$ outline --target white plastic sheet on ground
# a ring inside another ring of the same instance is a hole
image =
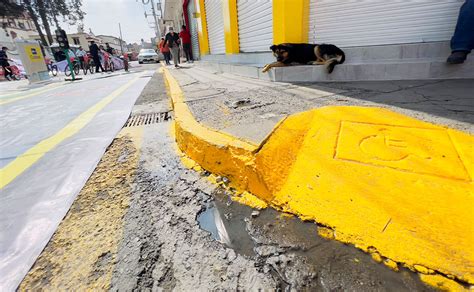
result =
[[[96,115],[90,122],[75,135],[64,140],[0,191],[0,291],[14,291],[18,286],[50,239],[107,148],[126,121],[137,98],[150,78],[138,78],[131,87],[129,87]],[[138,76],[138,74],[126,74],[110,78],[98,79],[63,86],[49,93],[24,99],[0,106],[0,137],[0,160],[7,163],[2,163],[2,167],[29,148],[33,146],[35,142],[53,135],[73,119],[125,83]],[[80,95],[83,89],[88,87],[103,88],[88,96]],[[44,124],[38,128],[36,119],[44,119]],[[16,127],[18,133],[8,131],[8,127]],[[78,90],[78,96],[73,96],[74,90]],[[152,72],[144,74],[150,76]]]

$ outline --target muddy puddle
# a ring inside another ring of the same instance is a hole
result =
[[[255,259],[257,269],[266,270],[280,279],[282,290],[305,288],[321,290],[356,290],[399,291],[403,290],[432,291],[430,287],[423,284],[415,273],[403,268],[396,272],[373,260],[371,256],[351,246],[320,237],[317,232],[318,226],[312,222],[304,222],[293,216],[288,216],[270,208],[258,211],[246,206],[232,201],[226,190],[218,189],[206,203],[202,211],[197,217],[200,228],[208,232],[213,239],[232,249],[237,253],[245,257]]]
[[[234,203],[229,198],[227,201],[225,196],[221,193],[216,195],[213,201],[206,203],[204,211],[199,214],[197,218],[200,228],[210,233],[211,237],[228,247],[233,249],[238,253],[247,257],[252,257],[256,255],[254,251],[255,245],[256,245],[246,228],[246,221],[251,214],[253,210],[245,206]]]

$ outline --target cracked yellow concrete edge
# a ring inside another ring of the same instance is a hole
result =
[[[304,220],[313,220],[333,231],[331,238],[351,244],[371,254],[388,266],[397,269],[400,264],[424,275],[437,275],[436,284],[442,278],[450,282],[442,287],[474,284],[474,258],[472,248],[474,244],[474,200],[472,178],[474,174],[474,137],[462,132],[424,122],[381,108],[336,106],[326,107],[292,115],[277,126],[262,144],[258,146],[208,128],[197,122],[184,101],[184,96],[175,78],[165,68],[164,73],[169,86],[176,117],[175,133],[178,146],[183,152],[208,171],[229,178],[233,187],[253,194],[280,210],[297,215]]]

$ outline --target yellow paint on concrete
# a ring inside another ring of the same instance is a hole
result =
[[[309,0],[273,0],[273,41],[275,44],[286,43],[308,43],[309,23]]]
[[[317,229],[319,236],[320,236],[327,239],[335,239],[334,230],[330,228],[324,227],[318,227],[318,231]]]
[[[19,287],[18,291],[105,291],[110,289],[113,270],[115,266],[117,253],[122,237],[124,225],[123,221],[130,202],[130,196],[135,177],[143,134],[143,127],[124,128],[109,147],[91,176],[72,205],[68,213],[43,251]]]
[[[469,283],[474,283],[474,203],[472,178],[474,170],[472,157],[463,154],[472,152],[474,137],[462,132],[437,126],[417,120],[381,108],[345,107],[326,107],[301,115],[288,118],[285,124],[307,123],[311,125],[304,137],[296,158],[291,164],[291,170],[283,185],[274,195],[272,203],[297,214],[305,220],[314,220],[335,230],[335,238],[340,241],[351,243],[366,251],[372,246],[383,256],[412,267],[419,265],[445,274],[449,274]],[[275,148],[272,153],[277,153],[280,145],[283,149],[288,138],[288,132],[280,133],[278,128],[260,152]]]
[[[196,121],[183,99],[183,94],[177,82],[171,75],[168,69],[164,69],[164,74],[169,87],[170,94],[172,98],[175,115],[175,127],[176,139],[181,150],[192,159],[196,161],[205,169],[212,169],[212,172],[218,175],[225,176],[231,181],[236,183],[235,187],[242,190],[248,190],[254,193],[266,192],[260,188],[264,187],[261,181],[255,176],[254,165],[254,156],[252,152],[256,150],[257,146],[249,142],[237,139],[229,135],[211,130]],[[230,158],[228,153],[233,153]]]
[[[64,85],[65,84],[61,84],[56,83],[49,85],[48,85],[44,88],[38,90],[34,90],[28,93],[23,92],[23,93],[14,94],[10,95],[6,95],[0,96],[0,105],[2,105],[14,102],[20,100],[38,95],[49,91],[57,88]]]
[[[385,259],[383,262],[384,264],[385,265],[391,269],[395,271],[399,271],[398,264],[395,262],[389,259]]]
[[[248,191],[280,210],[297,215],[304,220],[313,220],[327,227],[326,234],[340,241],[352,244],[361,249],[377,256],[380,260],[389,259],[388,266],[395,266],[399,263],[420,273],[443,274],[474,285],[474,198],[472,178],[474,174],[474,137],[466,133],[420,121],[385,109],[366,107],[326,107],[290,116],[280,123],[260,146],[255,145],[207,128],[196,121],[183,100],[183,94],[176,80],[165,70],[175,110],[177,143],[182,151],[206,170],[229,178],[232,186],[241,191]]]
[[[264,209],[268,207],[268,203],[262,200],[248,192],[244,192],[231,197],[232,200],[249,206],[256,209]]]
[[[472,288],[468,289],[464,288],[463,286],[456,282],[440,275],[427,275],[421,274],[420,277],[422,281],[442,291],[458,292],[464,291],[468,291],[466,290],[472,291]]]
[[[239,41],[239,37],[237,15],[237,0],[223,0],[222,5],[223,10],[224,28],[224,36],[225,40],[226,54],[237,54],[240,52]]]
[[[205,5],[204,0],[192,0],[190,1],[195,1],[196,13],[198,16],[197,26],[198,30],[198,34],[200,51],[201,55],[205,55],[209,54],[210,51],[208,35],[207,30],[207,21],[206,16]]]
[[[137,81],[140,75],[126,83],[81,114],[52,136],[43,140],[31,148],[1,169],[0,170],[0,189],[2,189],[31,166],[48,152],[66,139],[72,136],[78,132],[90,122],[94,118],[96,114]]]

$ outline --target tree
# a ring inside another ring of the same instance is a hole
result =
[[[0,17],[16,17],[21,15],[26,12],[30,15],[41,40],[41,43],[45,46],[53,43],[53,36],[51,30],[51,25],[55,25],[56,29],[60,27],[59,17],[62,17],[62,21],[66,21],[70,24],[76,24],[83,20],[85,14],[82,10],[82,0],[23,0],[21,4],[17,4],[16,1],[0,0]],[[43,32],[43,28],[46,33],[46,38]]]
[[[57,18],[61,16],[65,22],[66,21],[70,24],[77,24],[77,22],[82,21],[85,14],[82,10],[82,0],[51,0],[47,1],[47,3],[43,0],[35,0],[37,5],[37,9],[40,15],[47,34],[49,40],[51,33],[50,28],[50,24],[55,24],[56,28],[61,27]],[[52,35],[51,40],[52,42]]]
[[[26,9],[32,19],[36,29],[37,30],[41,40],[42,45],[44,46],[48,46],[48,44],[45,37],[43,33],[40,25],[38,19],[34,10],[34,7],[31,1],[32,0],[23,0],[24,9]]]
[[[20,5],[10,1],[6,0],[2,0],[1,2],[0,0],[0,17],[8,17],[6,16],[13,17],[19,16],[24,12],[24,8]]]
[[[44,0],[36,0],[36,7],[41,19],[43,26],[45,29],[45,30],[49,44],[51,44],[53,43],[53,39],[50,27],[49,20],[47,14],[47,8],[44,2]]]
[[[62,21],[66,21],[71,24],[75,24],[78,22],[83,20],[85,14],[82,10],[82,0],[23,0],[23,6],[29,13],[32,18],[36,28],[40,36],[42,44],[46,46],[53,43],[53,37],[51,29],[51,25],[55,25],[58,29],[60,25],[58,18],[62,17]],[[46,35],[46,39],[43,33],[41,26],[44,28]]]

